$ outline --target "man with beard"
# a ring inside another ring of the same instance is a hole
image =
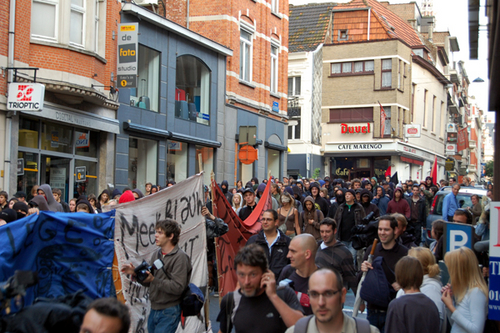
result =
[[[302,309],[293,290],[288,286],[277,291],[275,276],[268,268],[267,258],[261,247],[256,244],[251,244],[240,249],[234,260],[234,266],[240,289],[233,292],[229,292],[221,301],[219,314],[216,320],[221,323],[219,333],[230,333],[234,325],[235,332],[285,332],[287,328],[293,325],[303,316]]]
[[[352,254],[346,246],[342,243],[337,241],[336,237],[337,231],[337,225],[334,219],[326,218],[320,222],[320,230],[322,241],[319,245],[315,260],[316,264],[319,268],[329,268],[338,271],[341,275],[346,289],[351,289],[355,295],[357,290],[356,277],[356,271],[354,267],[354,262]]]
[[[380,211],[376,204],[371,203],[373,196],[372,192],[366,189],[362,189],[361,192],[361,198],[360,202],[364,209],[366,215],[370,214],[372,212],[374,213],[372,219],[373,220],[379,217],[380,215]]]

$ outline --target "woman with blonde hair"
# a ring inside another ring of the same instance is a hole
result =
[[[452,326],[451,333],[466,332],[470,333],[483,332],[487,315],[488,299],[488,288],[480,271],[478,261],[474,253],[470,248],[462,247],[459,249],[448,252],[445,256],[444,260],[449,272],[451,285],[449,284],[442,289],[442,301],[446,305],[449,319]]]
[[[233,195],[232,202],[232,207],[235,212],[237,212],[242,206],[243,208],[243,201],[242,197],[240,193],[236,193]]]
[[[283,191],[280,197],[280,203],[281,207],[278,209],[279,223],[279,229],[289,237],[293,237],[298,234],[302,234],[299,225],[299,215],[298,211],[295,207],[295,201],[293,197],[287,191]]]
[[[441,332],[446,332],[446,308],[441,298],[441,293],[442,285],[440,277],[440,269],[433,254],[428,248],[422,247],[413,247],[408,252],[408,256],[416,258],[419,260],[422,266],[424,275],[423,277],[423,281],[420,287],[420,292],[430,298],[435,304],[439,312]],[[397,298],[404,294],[403,288],[398,291]]]

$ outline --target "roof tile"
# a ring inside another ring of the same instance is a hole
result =
[[[316,49],[318,45],[324,42],[330,18],[330,14],[334,4],[332,3],[322,3],[320,4],[310,4],[299,6],[290,5],[289,16],[289,52],[299,52],[312,51]]]

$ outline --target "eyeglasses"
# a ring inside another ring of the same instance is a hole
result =
[[[310,298],[313,299],[317,299],[321,296],[323,296],[325,298],[329,299],[333,297],[338,293],[341,291],[339,290],[335,291],[331,290],[328,290],[323,293],[319,293],[315,291],[311,291],[308,293]]]

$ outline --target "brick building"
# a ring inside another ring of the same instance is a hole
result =
[[[83,193],[96,193],[107,183],[113,183],[114,147],[114,134],[120,132],[115,112],[118,108],[115,90],[111,91],[116,70],[116,45],[110,38],[115,31],[121,4],[113,1],[104,2],[92,0],[68,1],[56,0],[46,1],[18,0],[14,1],[3,1],[0,7],[0,63],[2,73],[0,81],[0,136],[5,139],[0,151],[1,168],[0,187],[12,194],[20,190],[29,193],[34,184],[48,183],[63,192],[63,199],[67,200]],[[15,78],[7,68],[40,68],[36,73],[36,82],[45,84],[44,109],[40,112],[20,112],[6,111],[6,89],[13,80],[29,84],[35,82],[35,70],[19,70]],[[86,181],[75,180],[75,167],[86,168]]]

